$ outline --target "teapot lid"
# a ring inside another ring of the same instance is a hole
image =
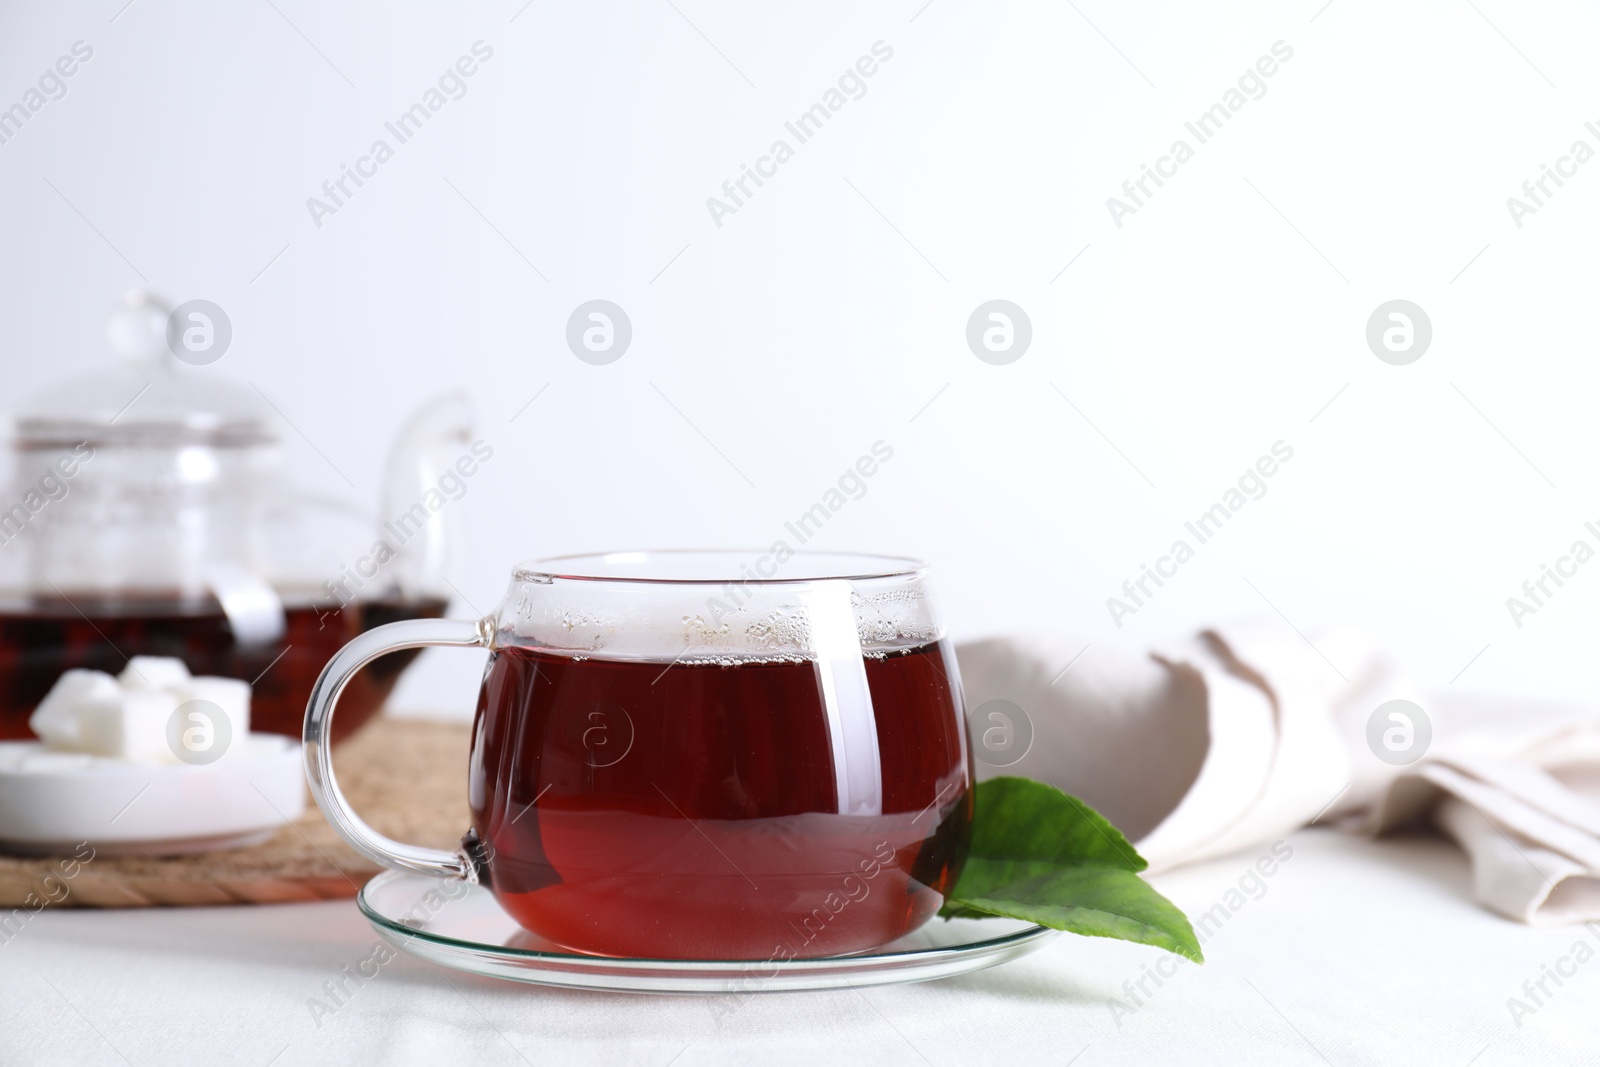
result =
[[[14,446],[20,449],[72,446],[85,441],[95,445],[255,447],[278,442],[270,404],[258,393],[179,360],[168,348],[168,323],[174,309],[158,295],[135,288],[124,295],[110,316],[107,330],[111,345],[123,360],[36,395],[14,419]]]

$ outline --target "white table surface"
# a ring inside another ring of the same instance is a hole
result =
[[[560,991],[461,975],[401,955],[318,1025],[306,1003],[326,981],[370,954],[376,938],[351,901],[268,907],[44,912],[0,948],[0,1064],[336,1063],[637,1064],[655,1067],[717,1063],[939,1065],[1068,1063],[1469,1064],[1598,1062],[1596,1027],[1600,1002],[1600,929],[1523,927],[1483,911],[1470,898],[1466,862],[1450,844],[1430,839],[1372,842],[1318,830],[1292,836],[1293,856],[1206,941],[1206,966],[1183,965],[1133,1013],[1115,1019],[1109,1001],[1163,956],[1141,946],[1061,935],[1035,956],[975,974],[921,985],[753,996],[720,1022],[711,999]],[[1225,897],[1255,859],[1252,853],[1165,875],[1156,883],[1194,918]],[[1584,939],[1596,952],[1517,1025],[1506,1003]]]

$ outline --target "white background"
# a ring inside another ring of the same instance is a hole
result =
[[[1206,4],[842,3],[777,6],[676,2],[410,5],[108,0],[88,5],[0,4],[0,107],[13,103],[78,39],[95,55],[0,153],[0,276],[5,404],[106,361],[103,318],[114,296],[144,278],[176,300],[210,298],[231,315],[234,347],[208,371],[254,383],[288,415],[292,458],[305,485],[376,502],[383,452],[405,412],[445,386],[470,390],[495,455],[459,504],[471,530],[454,579],[476,609],[490,609],[519,558],[634,546],[767,545],[880,438],[896,455],[812,545],[917,554],[939,567],[947,619],[958,639],[1014,629],[1060,633],[1063,666],[1081,647],[1143,649],[1232,614],[1277,612],[1303,632],[1356,623],[1394,649],[1423,686],[1582,700],[1600,564],[1590,565],[1518,630],[1504,602],[1600,518],[1591,472],[1597,161],[1517,229],[1504,202],[1521,189],[1600,117],[1591,45],[1600,20],[1582,5],[1460,1]],[[1295,458],[1145,609],[1116,628],[1104,603],[1281,438]],[[494,58],[336,215],[315,226],[305,204],[481,38]],[[1139,213],[1114,226],[1105,203],[1281,39],[1294,57]],[[894,58],[735,215],[716,226],[704,204],[881,39]],[[621,361],[591,367],[566,349],[565,322],[577,304],[599,296],[626,308],[635,338]],[[1416,301],[1433,320],[1433,346],[1412,366],[1380,363],[1363,337],[1373,308],[1396,297]],[[967,316],[994,297],[1016,301],[1032,317],[1033,345],[1009,367],[981,363],[964,342]],[[403,707],[470,707],[475,664],[433,652],[396,697]]]

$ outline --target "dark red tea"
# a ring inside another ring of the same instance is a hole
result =
[[[959,872],[970,837],[972,772],[952,651],[942,642],[865,660],[881,769],[882,813],[841,815],[836,767],[818,666],[810,662],[745,663],[735,666],[581,658],[516,647],[500,649],[491,657],[478,707],[470,765],[473,846],[487,855],[486,880],[507,912],[527,929],[574,949],[616,956],[763,960],[840,954],[882,945],[916,928],[936,912]]]
[[[441,616],[447,604],[443,599],[389,600],[350,604],[338,612],[313,606],[288,608],[286,634],[275,643],[238,645],[225,615],[215,602],[192,604],[161,598],[99,602],[78,598],[34,601],[22,609],[0,610],[0,740],[32,737],[26,719],[64,671],[77,667],[119,673],[133,654],[182,657],[191,673],[232,677],[252,682],[251,729],[299,737],[312,685],[329,659],[349,640],[373,626],[403,619]],[[376,713],[416,651],[401,651],[363,667],[343,695],[333,726],[333,741],[338,741]]]

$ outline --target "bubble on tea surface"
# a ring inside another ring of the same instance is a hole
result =
[[[706,586],[686,598],[665,598],[659,618],[637,608],[598,609],[581,601],[552,600],[533,610],[526,605],[500,624],[501,641],[559,649],[564,655],[696,665],[738,666],[742,664],[789,663],[813,660],[816,654],[811,615],[792,587],[751,585],[741,600],[722,586]],[[863,592],[858,586],[849,597],[862,656],[875,659],[938,642],[945,635],[922,589],[899,586]]]

